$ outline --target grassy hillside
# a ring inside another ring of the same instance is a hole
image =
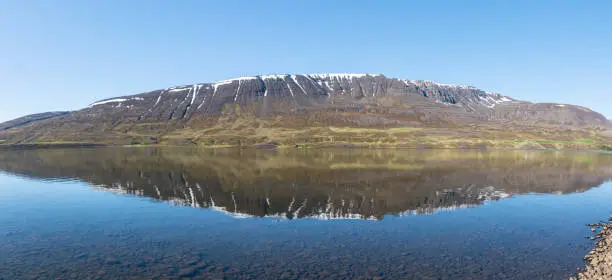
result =
[[[612,137],[605,134],[609,132],[600,128],[573,128],[558,126],[528,126],[509,123],[499,124],[462,125],[449,123],[429,123],[425,124],[417,119],[404,119],[386,124],[380,124],[377,113],[354,113],[348,118],[336,113],[328,114],[321,112],[313,114],[260,116],[243,111],[233,111],[214,117],[195,117],[188,121],[145,122],[130,120],[119,120],[110,125],[106,123],[100,129],[92,125],[80,130],[72,126],[44,124],[54,129],[38,129],[36,124],[3,132],[0,132],[0,145],[19,144],[49,145],[91,143],[111,145],[196,145],[206,147],[254,146],[259,145],[286,147],[397,147],[424,148],[503,148],[536,149],[599,150],[612,150]],[[370,126],[368,120],[376,120]]]

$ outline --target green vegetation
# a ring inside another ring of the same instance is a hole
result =
[[[398,127],[365,126],[356,124],[350,125],[328,124],[324,121],[319,122],[311,117],[279,116],[264,118],[246,116],[223,116],[218,119],[193,121],[180,129],[169,131],[160,135],[158,145],[196,145],[204,147],[224,147],[235,146],[250,147],[263,144],[273,145],[282,148],[351,147],[375,148],[380,147],[427,148],[465,148],[538,149],[579,150],[600,150],[602,145],[608,144],[609,138],[594,130],[562,130],[558,128],[516,127],[480,126],[476,125],[445,127],[416,127],[412,126]]]
[[[88,143],[72,141],[39,141],[31,143],[28,144],[37,145],[75,145],[88,144]]]
[[[345,133],[369,134],[374,133],[396,134],[397,133],[408,133],[421,130],[424,128],[405,127],[401,127],[382,129],[366,128],[344,127],[330,127],[329,129],[334,132]]]
[[[111,141],[105,141],[101,143],[116,145],[139,146],[151,145],[176,146],[194,145],[211,148],[228,147],[251,147],[256,145],[265,144],[282,148],[353,147],[369,148],[390,147],[415,148],[432,148],[453,149],[457,148],[480,149],[484,148],[505,149],[544,149],[567,150],[601,150],[612,151],[608,138],[599,137],[585,138],[583,133],[570,134],[548,135],[551,139],[542,138],[537,132],[525,131],[508,135],[499,130],[487,129],[464,130],[460,128],[448,129],[403,127],[395,128],[323,127],[293,128],[267,126],[267,125],[245,127],[241,125],[235,128],[212,127],[205,129],[186,128],[160,135],[153,141],[144,137],[136,137],[126,140],[122,143],[115,143]],[[65,141],[59,140],[51,141],[32,141],[31,145],[73,145],[86,144],[89,142]],[[94,141],[90,143],[100,143]]]
[[[42,133],[33,138],[17,134],[6,134],[0,144],[23,143],[49,145],[61,145],[87,143],[95,143],[111,145],[140,146],[152,145],[169,146],[197,146],[209,148],[228,147],[249,147],[258,146],[286,148],[351,147],[375,148],[382,147],[461,149],[544,149],[567,150],[611,150],[611,137],[596,129],[575,129],[514,126],[502,127],[498,125],[459,125],[441,124],[437,126],[418,126],[418,121],[407,120],[413,125],[404,126],[378,125],[368,125],[368,119],[377,115],[365,114],[364,123],[348,122],[348,117],[332,119],[336,114],[328,115],[322,114],[256,116],[244,109],[239,108],[235,111],[212,118],[196,118],[184,123],[149,122],[145,123],[122,123],[101,133],[94,131],[55,133]]]
[[[512,142],[517,143],[526,143],[530,142],[542,144],[593,144],[595,141],[591,139],[587,139],[572,141],[551,140],[535,139],[531,140],[515,140]]]

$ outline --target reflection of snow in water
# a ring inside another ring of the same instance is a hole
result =
[[[473,187],[452,189],[447,189],[440,191],[436,191],[436,196],[441,197],[447,194],[465,191],[465,199],[475,198],[472,203],[463,203],[447,206],[427,206],[402,212],[398,214],[399,216],[418,215],[436,214],[437,213],[454,211],[460,209],[472,208],[490,201],[496,201],[505,198],[511,197],[511,195],[503,191],[497,191],[492,185],[481,189],[477,189]]]
[[[185,198],[175,197],[170,197],[163,199],[172,205],[202,208],[206,208],[236,218],[269,218],[285,220],[299,218],[323,220],[348,220],[352,219],[367,220],[378,220],[376,216],[354,213],[354,200],[349,202],[349,209],[344,198],[340,198],[340,207],[336,207],[331,195],[327,197],[324,207],[315,208],[309,215],[298,216],[307,203],[307,198],[301,203],[295,201],[295,196],[292,196],[287,212],[282,212],[263,215],[254,215],[238,211],[239,207],[233,192],[231,194],[233,209],[229,210],[224,206],[217,205],[211,196],[208,201],[198,202],[192,188],[189,188],[189,195],[185,194]],[[436,191],[434,197],[428,205],[406,210],[395,214],[390,213],[398,216],[425,215],[446,212],[475,207],[489,201],[496,201],[503,198],[511,197],[511,194],[496,189],[492,186],[481,188],[471,186]],[[128,182],[124,185],[116,183],[109,186],[97,185],[93,189],[120,194],[131,194],[141,196],[145,195],[142,190],[134,189],[134,182]],[[268,206],[271,205],[271,199],[267,196],[264,201]],[[374,198],[369,199],[370,207],[374,205]],[[461,202],[455,201],[451,198],[460,198]],[[157,189],[158,199],[162,198]]]

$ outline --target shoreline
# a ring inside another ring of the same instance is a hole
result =
[[[573,280],[601,280],[612,279],[612,216],[608,223],[601,223],[588,225],[592,227],[592,231],[600,230],[593,239],[596,240],[594,249],[590,251],[588,255],[585,257],[586,265],[578,274],[576,278],[570,278]]]
[[[110,145],[91,143],[33,143],[31,144],[5,144],[7,145],[0,144],[0,150],[7,150],[30,149],[40,149],[61,148],[79,148],[102,147],[106,147]]]
[[[110,147],[139,148],[156,147],[156,148],[171,147],[201,148],[206,149],[274,149],[283,150],[292,149],[299,150],[322,149],[396,149],[423,150],[478,150],[501,151],[552,151],[575,152],[583,152],[612,153],[612,151],[607,149],[564,149],[546,148],[524,147],[495,147],[494,145],[490,147],[477,145],[478,146],[460,146],[454,147],[430,145],[384,145],[377,144],[371,145],[349,144],[335,144],[331,145],[327,144],[285,145],[278,145],[266,143],[246,146],[234,145],[205,145],[197,144],[183,145],[161,144],[140,144],[136,145],[114,144],[90,143],[37,143],[15,144],[0,144],[0,150],[37,149],[70,148],[87,148]]]

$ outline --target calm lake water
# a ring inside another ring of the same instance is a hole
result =
[[[589,229],[585,224],[606,220],[612,215],[612,155],[585,152],[514,151],[320,150],[202,150],[178,148],[97,148],[0,151],[0,279],[165,279],[188,278],[268,279],[321,278],[412,279],[566,279],[583,265],[583,257],[593,246]]]

